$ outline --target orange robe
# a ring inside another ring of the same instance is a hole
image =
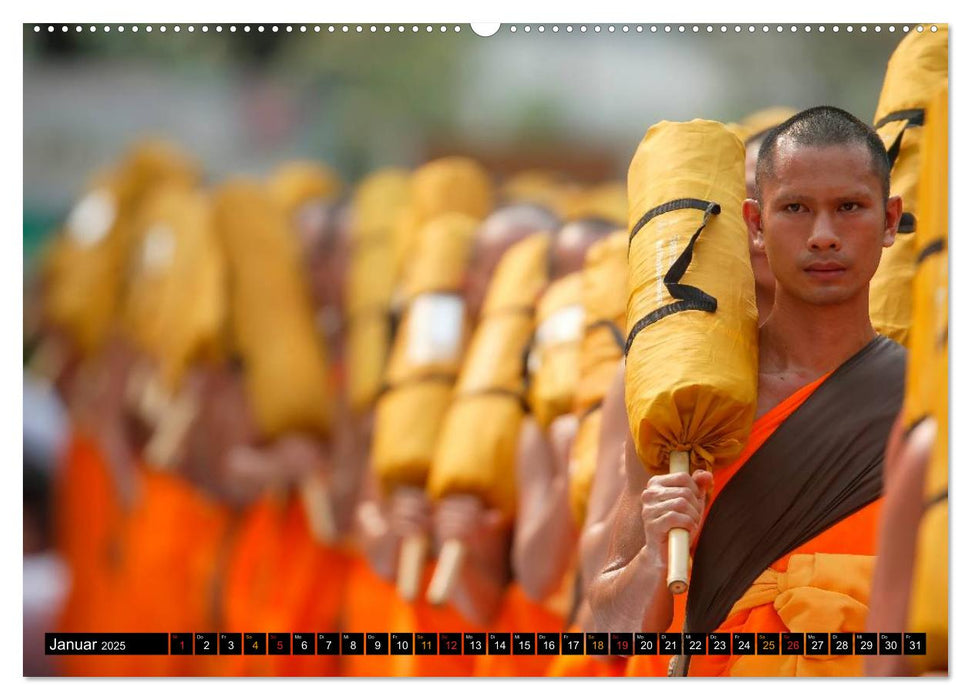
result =
[[[268,494],[249,508],[238,528],[226,572],[222,631],[242,633],[253,632],[265,633],[320,632],[337,631],[347,566],[345,556],[339,548],[323,546],[313,539],[300,500],[292,497],[283,499],[277,494]],[[330,656],[270,655],[253,655],[219,656],[218,675],[304,675],[323,676],[338,675],[339,658]]]
[[[123,555],[115,593],[123,603],[124,629],[133,632],[199,632],[216,630],[216,589],[219,554],[229,522],[229,512],[205,496],[183,477],[145,466],[139,475],[140,485],[138,501],[127,518],[122,543]],[[212,658],[204,656],[125,656],[124,670],[132,676],[165,676],[208,675]]]
[[[553,657],[553,661],[547,672],[548,677],[619,677],[624,676],[627,663],[627,658],[590,656],[586,655],[562,655]],[[570,632],[576,633],[585,631],[571,625]]]
[[[55,545],[67,564],[71,578],[70,588],[59,618],[57,630],[67,632],[125,632],[123,621],[115,619],[120,606],[114,596],[121,509],[109,466],[96,440],[74,428],[54,484]],[[97,656],[64,656],[57,659],[59,672],[71,676],[119,675],[119,657]]]
[[[730,466],[715,471],[712,492],[706,505],[705,516],[730,479],[796,409],[804,403],[829,375],[828,374],[799,389],[755,421],[745,447],[737,459]],[[630,658],[625,672],[627,676],[666,676],[671,657],[667,655],[638,655]],[[675,596],[672,623],[665,632],[680,632],[684,627],[687,594]],[[692,659],[690,669],[691,675],[696,675],[696,663],[705,657],[696,656]],[[757,631],[772,631],[766,628]]]
[[[339,631],[360,633],[393,631],[398,632],[412,631],[403,629],[388,630],[396,594],[395,586],[374,572],[363,555],[355,555],[350,559],[344,592],[343,619]],[[348,655],[340,657],[341,675],[348,676],[389,677],[394,676],[393,657],[389,655]]]
[[[495,622],[488,626],[490,632],[560,632],[564,627],[564,621],[562,617],[528,598],[518,583],[513,582],[507,589],[500,612]],[[476,677],[506,677],[510,676],[525,677],[545,676],[555,657],[544,655],[487,655],[476,657],[475,673]]]
[[[468,621],[451,605],[435,606],[428,603],[424,596],[436,565],[430,561],[425,567],[419,596],[412,602],[403,601],[394,591],[391,603],[390,621],[387,626],[389,632],[461,633],[486,631],[482,628]],[[440,655],[403,655],[391,657],[390,670],[394,677],[469,677],[474,675],[476,656]]]

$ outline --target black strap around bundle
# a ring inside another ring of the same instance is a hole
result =
[[[916,264],[920,264],[926,259],[945,251],[945,241],[943,238],[939,238],[932,241],[925,246],[917,255],[916,260]]]
[[[637,223],[630,234],[629,245],[637,234],[649,221],[657,216],[681,209],[697,209],[704,212],[702,223],[692,236],[685,248],[664,276],[663,281],[669,293],[676,301],[656,309],[635,323],[629,334],[624,347],[625,356],[628,354],[635,338],[641,330],[674,313],[691,310],[699,310],[711,313],[717,309],[717,300],[700,289],[679,283],[692,260],[694,245],[713,214],[718,215],[721,211],[720,204],[689,197],[670,201],[648,211]]]
[[[907,129],[917,126],[923,126],[924,122],[924,109],[913,109],[896,111],[886,115],[876,123],[875,128],[878,129],[889,123],[901,121],[906,121],[905,125],[887,151],[890,167],[892,169],[898,156],[904,134]]]
[[[612,321],[608,319],[601,319],[587,325],[586,330],[589,333],[601,327],[607,328],[610,332],[615,342],[620,350],[624,351],[626,347],[626,341],[620,328]]]

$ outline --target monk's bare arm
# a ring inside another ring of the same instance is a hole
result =
[[[628,429],[624,401],[624,364],[622,360],[603,400],[601,429],[597,455],[597,464],[589,498],[587,512],[580,538],[579,549],[582,584],[585,590],[593,578],[602,569],[607,553],[614,514],[620,495],[624,488],[626,476],[623,467],[623,452]]]
[[[576,540],[576,534],[569,506],[566,466],[559,464],[550,441],[535,420],[526,419],[521,430],[517,459],[517,480],[518,494],[517,517],[513,547],[513,567],[516,577],[527,596],[539,602],[553,593],[560,584],[571,559]]]
[[[648,480],[645,472],[636,461],[626,466],[627,479],[619,500],[613,520],[606,560],[599,574],[594,577],[589,590],[589,600],[596,627],[599,631],[664,630],[669,626],[673,613],[672,598],[666,587],[666,567],[658,553],[647,546],[641,515],[641,494]]]

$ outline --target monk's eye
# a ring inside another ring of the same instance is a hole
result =
[[[785,211],[792,213],[796,213],[801,212],[803,208],[801,204],[797,203],[791,203],[786,205],[785,206]]]
[[[860,208],[859,203],[855,202],[844,202],[839,207],[840,211],[848,212],[855,211]]]

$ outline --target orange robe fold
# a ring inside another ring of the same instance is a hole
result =
[[[732,477],[765,442],[786,419],[810,397],[829,375],[827,374],[800,388],[755,421],[745,447],[737,459],[730,466],[714,471],[714,481],[711,493],[707,501],[704,516],[708,514],[712,505]],[[625,670],[626,676],[666,676],[671,657],[667,655],[641,655],[631,657]],[[687,594],[674,596],[673,619],[666,632],[679,632],[684,628]],[[695,675],[695,664],[701,657],[693,657],[691,664],[691,675]]]

